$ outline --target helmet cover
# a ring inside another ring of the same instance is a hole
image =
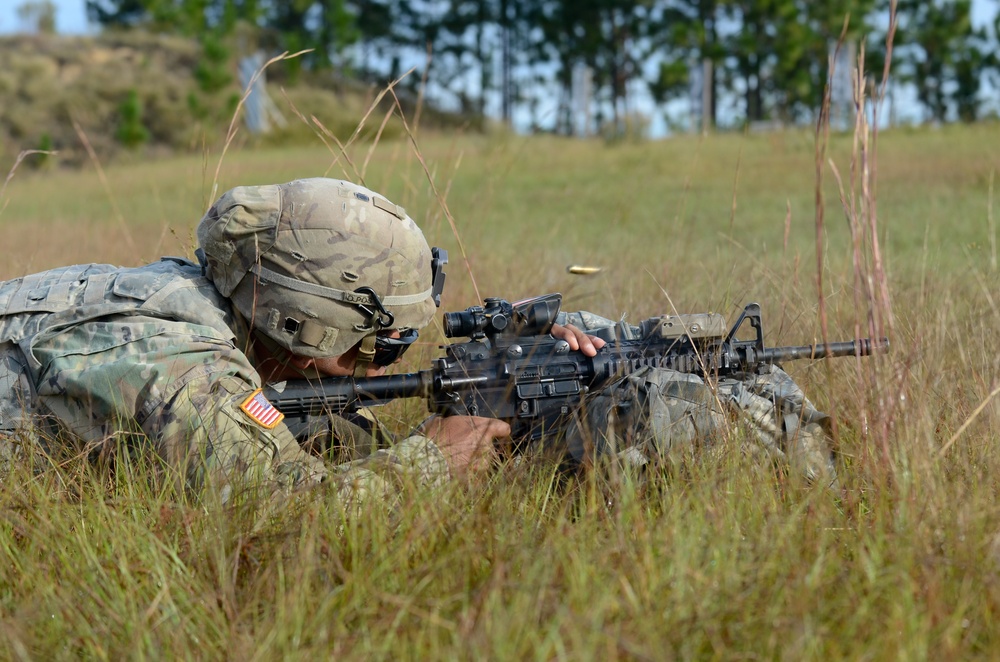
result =
[[[247,186],[230,189],[211,207],[197,228],[198,242],[205,255],[206,273],[223,296],[229,297],[252,327],[295,355],[319,358],[340,356],[365,337],[385,328],[402,329],[424,327],[436,310],[432,294],[432,253],[421,231],[403,209],[367,188],[345,181],[314,177],[279,185]],[[355,292],[360,288],[371,288],[394,320],[387,326],[380,326],[377,305],[369,295]]]

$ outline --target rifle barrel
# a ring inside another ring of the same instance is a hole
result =
[[[412,397],[422,397],[428,395],[431,376],[430,371],[419,371],[419,372],[353,379],[353,393],[357,398],[379,400]],[[321,380],[321,384],[327,380]]]
[[[290,381],[283,389],[268,388],[265,395],[275,407],[290,416],[318,413],[327,409],[334,411],[342,410],[352,403],[376,402],[409,397],[427,397],[433,378],[430,371],[418,372],[369,378],[331,377],[312,382],[305,380]]]
[[[868,338],[859,339],[855,341],[836,342],[824,344],[802,346],[767,348],[761,353],[761,358],[766,362],[777,362],[801,359],[820,359],[830,357],[857,356],[868,356],[878,351],[882,351],[888,348],[889,344],[888,338],[883,337],[877,343]]]

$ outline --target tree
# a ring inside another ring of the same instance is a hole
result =
[[[347,6],[345,0],[288,0],[270,4],[262,16],[263,24],[276,35],[280,45],[284,50],[295,51],[312,48],[311,53],[304,56],[303,61],[312,68],[321,69],[344,65],[340,57],[346,48],[357,41],[359,36],[354,23],[354,15]]]
[[[31,25],[34,31],[41,34],[54,34],[56,31],[56,5],[50,0],[27,0],[17,7],[17,13],[22,22]]]
[[[487,95],[497,92],[494,71],[495,61],[503,49],[506,37],[503,30],[501,17],[507,8],[495,0],[449,0],[447,11],[442,18],[442,27],[446,41],[446,52],[466,70],[473,69],[478,71],[478,90],[474,97],[467,91],[459,92],[463,100],[463,110],[470,110],[481,116],[485,115]],[[501,107],[509,110],[510,104],[501,102]]]
[[[338,58],[346,48],[358,39],[354,12],[344,0],[88,0],[86,6],[89,19],[104,26],[128,28],[140,26],[153,31],[176,33],[201,39],[218,39],[228,34],[239,19],[273,35],[274,41],[280,48],[292,51],[313,49],[305,58],[310,67],[326,68],[342,63]]]
[[[726,55],[719,28],[720,21],[724,21],[722,0],[663,0],[651,8],[648,37],[651,49],[659,63],[650,86],[654,99],[661,104],[688,94],[692,71],[699,72],[703,88],[701,113],[704,129],[716,126],[718,113],[719,69],[724,63]]]
[[[564,109],[560,114],[567,131],[573,72],[577,66],[586,66],[592,74],[594,100],[597,108],[597,120],[600,125],[606,111],[610,111],[610,121],[614,133],[621,134],[625,131],[624,120],[630,111],[629,86],[634,80],[641,80],[642,64],[649,47],[649,28],[656,2],[645,0],[551,0],[541,3],[537,19],[543,38],[540,53],[556,65],[556,81],[561,89]]]
[[[728,0],[724,7],[728,23],[740,25],[739,30],[726,36],[724,49],[730,61],[731,89],[743,95],[745,119],[749,122],[776,118],[786,123],[811,119],[822,103],[824,92],[829,76],[829,57],[831,50],[842,37],[847,41],[858,41],[867,29],[865,20],[873,9],[873,0],[831,0],[821,3],[804,0]]]
[[[889,0],[513,0],[86,0],[91,19],[105,25],[174,32],[198,38],[204,44],[221,44],[240,21],[276,50],[311,50],[286,66],[318,69],[359,65],[360,75],[380,83],[395,79],[412,66],[421,67],[430,51],[429,68],[404,83],[414,89],[426,79],[425,95],[443,105],[457,105],[465,112],[482,115],[495,98],[501,120],[510,124],[516,111],[556,102],[555,131],[572,133],[573,72],[585,67],[590,77],[596,120],[621,132],[631,108],[631,91],[644,84],[658,105],[689,96],[700,77],[703,90],[701,113],[706,127],[717,124],[721,99],[737,107],[737,119],[749,122],[772,119],[794,124],[814,118],[829,77],[829,57],[849,18],[844,39],[853,44],[874,27],[881,30]],[[985,31],[971,28],[970,0],[899,0],[900,26],[895,60],[902,79],[914,86],[928,116],[938,121],[978,118],[984,76],[1000,76],[1000,68]],[[883,35],[868,50],[869,69],[881,72]]]
[[[87,0],[86,8],[89,19],[102,25],[121,28],[142,27],[158,32],[178,33],[188,36],[199,36],[209,27],[213,0]]]
[[[974,29],[971,19],[971,0],[900,0],[898,4],[899,27],[896,34],[896,48],[893,60],[899,63],[898,70],[902,81],[915,87],[918,99],[931,121],[944,122],[954,119],[973,121],[979,117],[979,95],[983,78],[996,64],[985,29]]]

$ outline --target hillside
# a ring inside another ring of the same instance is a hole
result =
[[[48,35],[22,35],[0,38],[0,169],[5,172],[22,150],[56,150],[57,158],[30,157],[26,166],[74,166],[87,159],[86,140],[102,162],[132,151],[144,156],[204,149],[204,145],[222,142],[241,94],[234,57],[229,55],[235,48],[204,49],[198,43],[182,38],[131,31],[111,32],[94,37],[72,37]],[[297,116],[314,117],[335,136],[348,138],[379,91],[375,86],[327,75],[299,75],[292,85],[279,66],[268,69],[271,79],[268,89],[280,112],[289,123],[263,140],[286,143],[315,133]],[[424,111],[423,118],[453,125],[462,119]],[[401,127],[391,123],[384,129],[383,138],[401,134]],[[374,131],[389,107],[386,101],[372,122]]]

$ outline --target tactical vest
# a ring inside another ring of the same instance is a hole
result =
[[[0,283],[0,345],[10,342],[17,344],[30,363],[32,346],[38,339],[55,335],[62,329],[96,319],[117,315],[137,315],[189,322],[210,328],[221,340],[234,341],[234,322],[229,301],[220,295],[209,280],[202,275],[200,265],[178,258],[163,258],[158,262],[136,268],[117,268],[111,265],[91,264],[59,268]]]

